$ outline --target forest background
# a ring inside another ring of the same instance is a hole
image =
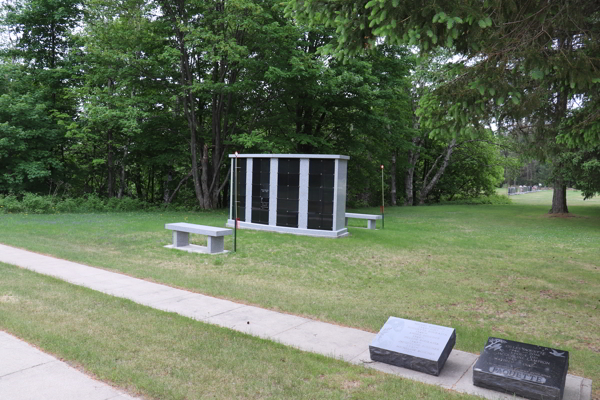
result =
[[[427,52],[415,37],[392,44],[377,40],[368,50],[337,57],[321,50],[345,43],[335,24],[313,24],[289,12],[289,4],[274,1],[126,0],[16,0],[3,2],[0,65],[0,195],[4,205],[0,212],[18,211],[26,201],[40,212],[50,212],[59,200],[63,211],[75,211],[80,201],[120,209],[161,206],[206,209],[226,207],[229,195],[230,153],[296,153],[349,155],[348,205],[352,207],[379,205],[383,194],[387,205],[414,205],[449,201],[502,202],[494,190],[503,184],[575,186],[588,198],[600,190],[599,143],[573,140],[561,145],[561,152],[539,151],[552,146],[539,144],[539,133],[521,118],[513,124],[501,124],[498,113],[481,112],[476,119],[463,117],[436,98],[454,82],[461,82],[464,97],[488,93],[483,102],[502,106],[491,90],[477,81],[463,82],[466,54],[456,49],[451,40],[442,48]],[[571,111],[593,96],[590,90],[585,94],[571,93]],[[380,164],[386,168],[382,190]],[[520,95],[509,96],[519,106]],[[431,120],[445,122],[448,130]]]

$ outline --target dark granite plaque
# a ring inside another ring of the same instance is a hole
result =
[[[455,330],[451,328],[398,318],[391,316],[384,325],[369,347],[371,360],[411,369],[433,375],[438,376],[446,361],[456,341]]]
[[[568,365],[569,353],[566,351],[490,337],[482,353],[473,368],[473,385],[500,391],[536,400],[561,400],[563,396]]]

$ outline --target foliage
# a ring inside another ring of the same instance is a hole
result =
[[[45,196],[27,192],[19,196],[12,195],[0,196],[0,214],[11,214],[18,213],[41,214],[78,213],[117,212],[128,212],[144,210],[152,210],[149,204],[137,199],[129,198],[117,199],[119,198],[102,199],[95,195],[90,195],[86,197],[68,198],[60,198],[50,195]]]
[[[475,141],[473,142],[468,142],[461,146],[454,152],[452,161],[446,172],[441,178],[436,190],[443,193],[451,199],[456,196],[476,198],[482,195],[489,196],[495,193],[495,189],[504,180],[502,162],[495,143],[483,141]]]
[[[37,82],[28,69],[22,66],[0,62],[0,193],[11,191],[19,192],[28,190],[35,191],[47,190],[44,184],[50,178],[58,179],[62,164],[55,151],[61,140],[61,131],[50,114],[49,109],[50,105],[44,95],[43,83]]]
[[[345,58],[366,49],[373,48],[379,37],[391,43],[401,43],[418,46],[425,53],[437,47],[454,48],[463,58],[452,65],[455,76],[421,101],[425,111],[421,115],[422,124],[431,129],[434,134],[455,134],[479,126],[482,121],[493,121],[500,126],[512,126],[512,131],[531,135],[535,144],[527,150],[541,159],[556,157],[570,147],[600,144],[600,115],[597,111],[600,99],[600,58],[600,4],[593,0],[540,2],[468,1],[430,2],[426,1],[392,1],[369,0],[345,1],[291,0],[288,4],[288,14],[336,28],[338,43],[325,49]],[[550,212],[566,212],[562,163],[556,162],[555,189],[562,194]]]
[[[74,200],[60,205],[62,210],[77,210],[76,198],[127,198],[154,205],[210,208],[226,206],[229,193],[227,154],[236,151],[251,153],[329,153],[350,155],[348,193],[350,205],[381,203],[380,164],[385,164],[384,196],[388,204],[410,162],[407,153],[438,142],[415,145],[413,139],[424,133],[416,127],[413,106],[415,56],[406,47],[381,43],[370,53],[342,61],[320,53],[319,48],[340,41],[333,28],[309,27],[284,15],[284,7],[275,1],[231,0],[222,2],[122,0],[118,1],[26,0],[5,5],[2,23],[8,33],[0,63],[0,193],[22,195],[26,192]]]
[[[558,161],[563,167],[560,175],[569,182],[573,186],[582,191],[584,199],[592,198],[596,193],[600,192],[600,145],[598,146],[591,146],[575,151],[568,151],[561,154]]]

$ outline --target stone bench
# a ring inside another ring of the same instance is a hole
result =
[[[164,247],[184,250],[190,252],[196,252],[213,254],[224,253],[224,236],[233,234],[233,230],[225,228],[221,228],[187,223],[173,223],[169,224],[165,224],[165,229],[172,230],[173,232],[173,244]],[[207,236],[207,246],[198,246],[189,244],[189,233],[199,234]]]
[[[348,225],[348,220],[349,218],[360,219],[366,219],[368,222],[368,229],[376,229],[376,221],[382,219],[381,215],[364,214],[354,213],[345,213],[345,222],[346,228]]]

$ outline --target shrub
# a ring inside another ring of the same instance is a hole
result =
[[[48,195],[44,196],[31,193],[25,193],[21,201],[14,195],[0,196],[0,214],[11,213],[19,213],[26,212],[38,214],[51,213],[86,213],[109,212],[128,212],[145,210],[163,210],[162,206],[158,205],[151,205],[137,199],[126,197],[121,199],[113,198],[105,200],[92,193],[86,197],[58,199]],[[172,206],[172,210],[179,209],[189,212],[189,208],[184,206]]]
[[[24,193],[23,199],[21,203],[25,211],[34,214],[40,214],[49,213],[53,211],[53,198],[50,196],[41,196],[36,194],[30,193]]]
[[[72,213],[77,211],[79,206],[78,202],[74,199],[70,198],[68,198],[58,202],[55,207],[56,211],[60,213]]]
[[[98,196],[94,194],[90,194],[87,198],[80,202],[78,209],[79,212],[101,212],[106,211],[106,207],[103,201]]]
[[[19,202],[15,195],[9,195],[4,197],[0,197],[0,209],[2,213],[17,213],[25,211],[23,204]]]
[[[505,195],[492,194],[487,196],[471,197],[467,197],[455,196],[452,202],[446,199],[442,199],[438,204],[443,205],[503,205],[511,204],[513,202]]]

